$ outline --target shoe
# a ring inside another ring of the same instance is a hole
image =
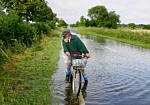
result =
[[[88,84],[88,80],[85,80],[85,85],[87,85]]]
[[[66,72],[66,80],[65,78],[66,83],[69,83],[70,73],[71,72]]]
[[[68,83],[69,81],[69,75],[66,75],[65,82]]]

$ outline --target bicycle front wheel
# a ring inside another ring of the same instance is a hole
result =
[[[74,73],[73,77],[72,86],[73,92],[78,96],[80,92],[82,83],[81,72],[80,70],[76,70]]]

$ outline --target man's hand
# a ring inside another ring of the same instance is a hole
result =
[[[70,56],[70,52],[66,52],[66,55],[69,56]]]
[[[86,53],[85,57],[86,56],[88,58],[90,58],[91,57],[89,53]]]

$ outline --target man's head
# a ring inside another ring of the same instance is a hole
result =
[[[65,38],[70,38],[71,34],[70,29],[66,29],[62,31],[62,36],[65,40]]]
[[[62,35],[63,39],[66,43],[70,41],[68,40],[71,39],[71,34],[70,29],[66,29],[62,31]]]

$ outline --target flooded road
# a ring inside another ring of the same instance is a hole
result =
[[[89,59],[87,65],[86,69],[88,76],[89,82],[88,87],[84,86],[82,90],[81,99],[85,101],[85,105],[150,105],[150,50],[134,46],[119,42],[94,36],[81,36],[81,39],[85,44],[90,52],[92,58]],[[59,103],[58,105],[79,105],[79,103],[75,97],[73,96],[70,88],[69,85],[64,82],[65,76],[65,72],[66,66],[64,60],[65,62],[65,56],[62,49],[60,53],[60,59],[58,63],[58,68],[56,72],[53,77],[54,81],[54,104]]]

